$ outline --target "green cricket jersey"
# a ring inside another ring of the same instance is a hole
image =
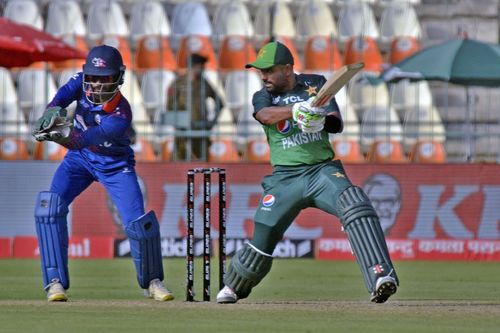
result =
[[[329,141],[329,134],[324,130],[317,133],[305,133],[300,130],[295,122],[291,118],[269,126],[263,125],[270,148],[271,165],[276,166],[280,165],[283,166],[310,165],[331,159],[335,156],[332,147]],[[282,106],[307,100],[311,97],[316,95],[326,80],[323,76],[312,74],[296,74],[296,84],[293,90],[279,94],[271,94],[264,88],[255,93],[252,101],[254,108],[254,113],[259,112],[262,108],[272,106]],[[331,111],[338,110],[338,106],[334,98],[327,108]]]

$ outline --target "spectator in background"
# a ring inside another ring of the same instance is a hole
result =
[[[178,75],[174,84],[170,86],[168,93],[168,98],[167,113],[177,112],[166,117],[169,121],[176,129],[196,131],[191,136],[188,132],[186,136],[177,136],[175,142],[176,159],[199,160],[207,160],[208,154],[208,149],[210,144],[209,133],[216,121],[222,106],[220,102],[220,98],[207,80],[204,74],[207,58],[198,54],[192,54],[188,60],[188,67],[186,72]]]

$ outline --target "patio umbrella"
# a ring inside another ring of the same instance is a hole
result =
[[[61,61],[71,59],[86,58],[85,53],[68,45],[61,40],[45,32],[23,24],[19,24],[5,18],[0,18],[0,66],[9,68],[12,67],[19,67],[28,66],[34,62],[41,61]]]
[[[466,90],[467,102],[466,118],[467,128],[466,134],[467,138],[467,160],[471,159],[471,122],[470,118],[471,110],[471,98],[469,92],[469,86],[491,87],[500,86],[500,45],[486,43],[470,39],[454,39],[443,43],[426,48],[395,64],[381,73],[380,78],[387,82],[396,82],[402,79],[437,81],[447,82],[464,86]]]

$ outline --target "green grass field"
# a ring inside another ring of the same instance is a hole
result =
[[[270,273],[248,298],[236,304],[219,305],[214,302],[185,302],[185,259],[164,260],[168,286],[178,297],[172,302],[162,303],[144,298],[136,283],[130,258],[110,260],[74,260],[70,262],[71,288],[68,293],[71,301],[64,303],[47,303],[42,289],[38,260],[0,260],[0,332],[168,332],[323,332],[455,332],[498,332],[500,327],[500,264],[468,262],[396,262],[401,284],[397,294],[385,304],[371,304],[356,263],[309,260],[276,260]],[[197,299],[201,298],[201,263],[196,262]],[[213,265],[212,298],[215,299],[218,283],[215,277],[218,268]]]

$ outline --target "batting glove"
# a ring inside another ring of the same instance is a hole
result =
[[[294,104],[292,108],[293,118],[297,125],[303,132],[310,133],[315,133],[320,131],[323,129],[325,121],[325,115],[319,114],[315,114],[311,113],[309,109],[302,103],[306,103],[308,101]]]

